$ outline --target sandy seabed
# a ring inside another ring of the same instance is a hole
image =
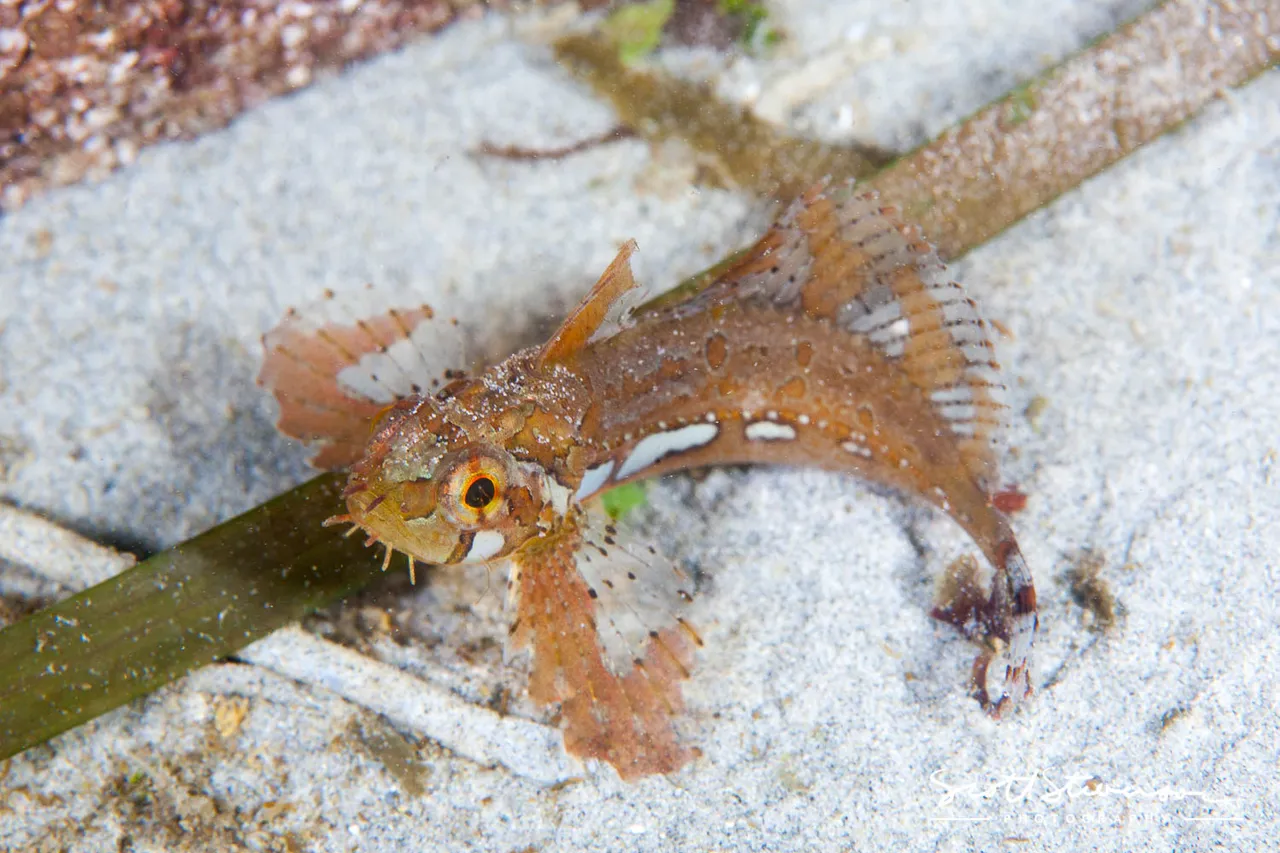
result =
[[[0,783],[0,849],[197,849],[789,849],[998,850],[1261,849],[1278,835],[1280,481],[1280,75],[1274,71],[1209,107],[1202,116],[966,257],[954,272],[1011,335],[999,343],[1015,415],[1005,475],[1030,496],[1016,523],[1042,602],[1035,699],[1004,722],[990,721],[964,692],[971,648],[928,616],[934,576],[970,545],[946,518],[843,477],[804,470],[724,471],[657,482],[637,525],[707,577],[696,611],[707,645],[687,690],[689,735],[704,755],[681,773],[626,786],[606,768],[574,768],[533,709],[516,697],[514,726],[451,743],[422,708],[434,702],[483,705],[519,678],[483,638],[501,637],[500,607],[479,575],[437,573],[392,604],[408,643],[366,629],[359,651],[315,655],[297,630],[239,663],[215,666],[10,761]],[[754,238],[769,215],[745,197],[670,179],[680,160],[627,140],[544,165],[472,157],[480,142],[559,145],[609,129],[611,112],[554,67],[539,22],[492,19],[468,24],[249,114],[222,133],[145,151],[135,165],[100,184],[54,191],[0,221],[0,495],[103,541],[152,549],[172,544],[305,478],[304,450],[274,434],[272,405],[254,385],[261,336],[290,305],[367,282],[492,318],[492,346],[533,341],[588,288],[623,239],[638,239],[637,276],[660,289]],[[789,2],[776,4],[793,42],[778,56],[721,71],[726,90],[786,102],[767,82],[821,60],[841,73],[784,110],[798,131],[904,148],[919,142],[1141,9],[1136,3]],[[1089,551],[1120,607],[1117,627],[1101,634],[1073,595],[1067,573]],[[65,564],[68,542],[37,539],[0,563],[2,589],[37,588],[42,567]]]

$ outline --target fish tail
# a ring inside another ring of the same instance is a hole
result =
[[[974,662],[973,678],[980,702],[994,716],[999,716],[1005,709],[1031,693],[1030,675],[1031,655],[1038,624],[1036,593],[1031,572],[1011,533],[997,541],[988,557],[994,570],[990,597],[984,609],[987,645]]]

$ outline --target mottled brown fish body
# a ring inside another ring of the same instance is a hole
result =
[[[662,300],[633,318],[618,310],[635,287],[628,260],[637,247],[630,241],[546,345],[519,352],[471,379],[447,372],[445,384],[412,377],[415,335],[436,317],[427,307],[351,324],[289,322],[270,335],[264,377],[282,404],[282,428],[309,440],[325,440],[320,459],[351,466],[345,520],[413,563],[510,562],[511,642],[533,648],[532,698],[544,704],[559,703],[569,751],[611,763],[624,779],[677,769],[696,754],[676,735],[681,680],[687,676],[701,638],[683,614],[695,591],[689,578],[650,546],[628,540],[589,499],[617,484],[691,467],[743,463],[806,465],[848,472],[922,498],[949,513],[973,537],[992,567],[991,583],[969,582],[934,612],[983,642],[972,676],[979,700],[995,714],[1030,691],[1029,660],[1036,627],[1035,587],[1007,520],[990,502],[998,480],[993,438],[1002,410],[999,376],[985,322],[918,233],[873,196],[842,187],[816,187],[796,202],[755,245],[721,267],[687,298]]]
[[[758,463],[811,466],[849,472],[926,499],[956,515],[963,524],[979,493],[947,423],[935,413],[925,395],[871,347],[824,321],[786,315],[771,307],[732,302],[715,310],[683,315],[673,311],[644,321],[590,347],[580,362],[594,400],[620,401],[604,407],[593,434],[584,433],[581,440],[591,448],[590,468],[612,459],[624,459],[644,438],[695,424],[708,424],[715,436],[700,445],[671,454],[625,478],[630,480],[687,468],[719,464]]]

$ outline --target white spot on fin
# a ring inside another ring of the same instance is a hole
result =
[[[796,430],[791,425],[763,421],[759,421],[747,425],[745,429],[746,439],[767,441],[778,440],[794,440],[797,435]]]
[[[718,426],[706,423],[697,423],[673,430],[657,433],[646,437],[637,444],[616,475],[615,479],[621,480],[654,464],[669,455],[704,445],[714,440],[718,433]]]
[[[414,392],[413,387],[416,383],[420,388],[430,389],[433,377],[423,365],[423,355],[418,343],[411,339],[401,339],[393,343],[384,351],[377,351],[363,354],[357,363],[347,367],[338,373],[338,383],[345,390],[381,404],[391,403],[396,399],[409,396]],[[459,364],[465,364],[459,354],[452,359]],[[431,324],[433,332],[438,324]]]
[[[462,562],[467,563],[483,562],[489,560],[502,551],[506,544],[504,535],[498,531],[488,530],[476,532],[470,550]]]

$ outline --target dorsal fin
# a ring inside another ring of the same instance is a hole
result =
[[[613,316],[624,304],[621,297],[637,288],[630,266],[630,258],[637,248],[635,240],[627,240],[591,290],[568,316],[548,342],[543,346],[539,359],[540,368],[555,363],[563,363],[579,351],[611,320],[621,322],[622,318]]]
[[[969,469],[988,489],[995,484],[996,467],[992,444],[1005,405],[997,398],[1002,389],[987,326],[966,290],[946,276],[946,267],[915,226],[906,224],[895,209],[881,205],[876,192],[857,192],[850,181],[832,188],[820,183],[796,200],[764,237],[704,293],[704,298],[764,298],[780,306],[791,305],[814,318],[827,319],[854,334],[864,337],[883,355],[900,366],[911,382],[923,391],[957,437]]]

